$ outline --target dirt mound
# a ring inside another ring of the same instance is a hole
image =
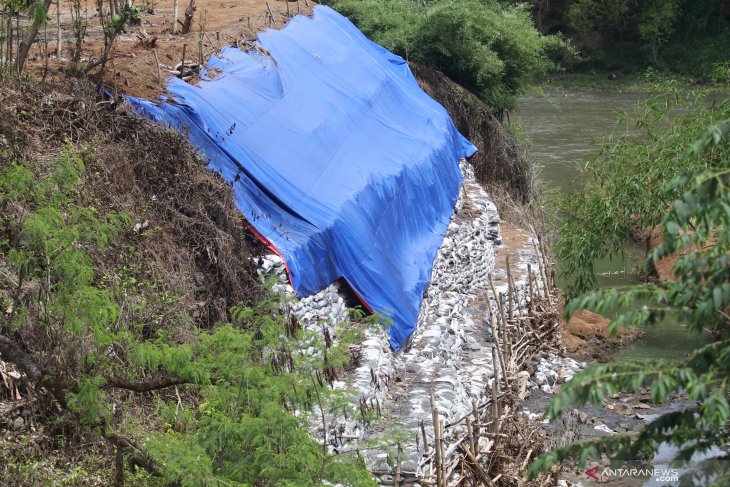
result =
[[[410,63],[411,69],[424,91],[446,108],[459,131],[479,149],[469,160],[475,169],[475,174],[478,181],[489,189],[496,186],[506,189],[515,200],[524,203],[530,200],[534,189],[532,171],[517,141],[507,132],[488,106],[475,95],[448,78],[443,73],[414,63]]]
[[[84,81],[57,79],[45,84],[0,81],[0,140],[7,141],[4,148],[10,156],[7,160],[35,161],[39,165],[58,154],[71,142],[77,150],[83,150],[87,173],[95,175],[87,180],[82,196],[88,205],[104,211],[124,211],[134,219],[134,226],[124,231],[116,251],[99,257],[98,267],[105,270],[130,269],[137,280],[163,286],[177,297],[169,306],[171,320],[183,313],[193,317],[199,326],[207,327],[228,317],[228,309],[235,304],[259,299],[262,292],[251,257],[258,249],[258,243],[245,229],[240,213],[235,207],[230,186],[208,169],[195,150],[181,135],[139,118],[123,106],[97,101],[93,86]]]
[[[567,323],[563,321],[562,326],[563,343],[569,354],[574,358],[581,360],[593,360],[604,361],[609,360],[612,354],[620,347],[639,338],[642,333],[639,329],[632,327],[619,329],[615,336],[611,336],[609,330],[610,320],[596,313],[586,310],[581,310],[573,314]]]

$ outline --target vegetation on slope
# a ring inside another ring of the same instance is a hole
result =
[[[707,127],[730,117],[730,101],[719,104],[710,103],[702,93],[686,93],[674,82],[654,87],[654,92],[641,103],[637,118],[622,114],[615,134],[608,137],[602,142],[595,156],[580,169],[579,186],[554,200],[562,219],[557,231],[555,251],[559,266],[568,284],[564,290],[569,299],[597,287],[594,264],[597,259],[619,255],[629,239],[642,240],[648,249],[651,232],[661,222],[666,210],[683,191],[682,187],[667,184],[678,174],[705,168],[716,167],[726,161],[730,152],[725,146],[693,156],[688,156],[688,149]]]
[[[425,3],[407,0],[332,0],[331,5],[349,18],[371,39],[405,58],[442,72],[451,79],[479,96],[491,107],[500,119],[506,112],[515,108],[518,95],[537,79],[554,67],[548,56],[548,52],[564,45],[557,37],[540,35],[535,29],[527,9],[522,4],[512,5],[490,0],[441,0]]]
[[[650,388],[654,401],[661,403],[672,394],[683,392],[696,404],[686,409],[663,414],[648,423],[639,434],[614,434],[595,441],[580,442],[540,456],[531,467],[532,474],[566,458],[577,458],[581,466],[606,454],[614,463],[636,460],[639,454],[653,454],[663,442],[677,447],[674,460],[678,466],[688,462],[698,453],[713,452],[682,480],[689,485],[727,485],[730,480],[729,458],[725,448],[730,440],[730,391],[728,381],[730,374],[730,242],[730,106],[727,101],[716,110],[695,104],[685,121],[666,129],[660,118],[648,121],[649,134],[664,134],[666,138],[654,138],[644,151],[636,151],[637,143],[615,146],[616,152],[606,163],[612,168],[625,170],[630,177],[619,177],[621,194],[602,193],[596,197],[606,199],[607,217],[593,204],[591,218],[584,225],[596,224],[607,235],[614,236],[612,227],[603,225],[604,220],[613,221],[611,207],[625,197],[635,204],[640,200],[656,204],[635,215],[660,219],[663,241],[646,260],[645,268],[668,256],[682,253],[673,268],[674,280],[637,286],[622,290],[614,289],[591,292],[574,299],[566,309],[567,314],[586,308],[601,311],[618,307],[621,311],[611,324],[612,330],[629,325],[650,326],[666,315],[672,315],[696,333],[713,328],[718,340],[696,350],[687,358],[672,361],[648,360],[595,365],[584,370],[563,386],[549,408],[549,417],[554,418],[566,412],[573,406],[588,403],[601,404],[604,398],[619,391],[633,392]],[[644,181],[642,171],[652,173],[652,165],[672,164],[673,170],[656,194],[651,190],[662,181],[654,179],[658,174],[648,174],[649,181]],[[626,163],[629,156],[638,157],[638,171]],[[634,189],[643,189],[643,199]],[[705,130],[697,131],[702,124],[707,124]],[[685,163],[680,169],[677,164],[684,159]],[[633,212],[623,216],[631,220]]]
[[[245,239],[246,232],[228,186],[207,168],[183,137],[135,117],[114,103],[98,103],[89,84],[68,81],[53,85],[3,79],[0,94],[0,256],[0,349],[2,372],[0,399],[14,399],[0,405],[0,421],[10,420],[0,437],[0,475],[22,484],[71,482],[75,485],[172,482],[184,485],[319,485],[324,478],[364,486],[372,481],[355,453],[334,457],[309,434],[308,413],[314,408],[322,414],[344,409],[354,401],[328,386],[350,359],[347,345],[356,338],[338,330],[338,341],[302,329],[287,315],[284,303],[260,284],[252,258],[258,245]],[[72,470],[66,460],[84,445],[86,450]],[[16,378],[9,388],[7,377]],[[19,437],[12,429],[25,430]]]
[[[634,0],[563,0],[546,2],[542,0],[529,0],[533,16],[541,32],[561,32],[568,37],[579,50],[582,56],[572,64],[577,68],[588,68],[629,72],[649,66],[709,81],[726,68],[730,53],[730,4],[725,0],[654,0],[650,1]]]
[[[568,280],[566,316],[585,308],[601,313],[619,311],[610,326],[614,335],[619,327],[651,326],[667,316],[686,325],[694,334],[712,330],[718,341],[694,351],[689,357],[671,361],[647,360],[595,365],[580,373],[563,387],[547,411],[552,419],[584,403],[602,404],[603,399],[620,391],[631,392],[650,388],[654,401],[661,403],[674,393],[683,393],[698,403],[686,410],[665,414],[650,422],[638,435],[616,434],[597,441],[580,442],[541,456],[530,469],[534,473],[570,457],[582,464],[608,456],[614,465],[636,460],[640,455],[653,454],[664,441],[677,447],[677,463],[688,462],[693,454],[725,446],[730,438],[728,396],[730,320],[726,311],[730,308],[730,246],[728,172],[730,165],[730,100],[711,103],[705,93],[687,92],[673,82],[658,85],[640,105],[637,117],[620,114],[618,133],[604,139],[596,154],[582,169],[574,190],[556,200],[562,219],[557,235],[556,254]],[[648,254],[643,270],[648,273],[666,258],[675,258],[671,280],[627,288],[597,290],[593,264],[597,258],[619,254],[629,238],[645,240]],[[727,457],[721,456],[694,470],[697,476],[688,485],[709,485],[711,477],[701,477],[703,471],[720,475],[713,482],[720,486],[728,481]],[[661,233],[661,242],[653,251],[649,245],[651,235],[657,228]]]

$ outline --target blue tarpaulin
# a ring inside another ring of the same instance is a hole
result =
[[[158,103],[130,97],[129,102],[143,115],[184,131],[214,169],[232,184],[237,206],[256,232],[272,245],[285,261],[292,285],[301,297],[313,294],[343,276],[367,307],[391,318],[390,344],[398,350],[415,329],[423,294],[430,279],[433,261],[446,231],[461,184],[458,161],[477,150],[455,128],[445,109],[421,90],[404,60],[366,38],[352,23],[331,8],[315,7],[313,17],[296,16],[281,30],[268,30],[258,36],[258,48],[246,52],[230,46],[209,60],[197,86],[172,77],[169,81],[170,98]]]

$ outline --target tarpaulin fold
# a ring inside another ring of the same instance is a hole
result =
[[[251,226],[270,243],[286,261],[292,285],[300,296],[312,295],[342,276],[367,305],[390,319],[390,344],[399,349],[415,328],[423,294],[430,279],[433,261],[449,223],[461,184],[458,161],[476,150],[455,128],[445,109],[421,90],[404,60],[366,38],[353,24],[332,9],[316,6],[312,17],[296,16],[281,30],[268,30],[258,36],[257,49],[246,52],[231,46],[209,60],[197,86],[172,77],[169,81],[170,98],[155,102],[131,97],[127,99],[141,114],[185,132],[206,159],[210,167],[232,185],[236,204]]]

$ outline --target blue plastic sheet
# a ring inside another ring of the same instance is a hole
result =
[[[158,103],[131,97],[127,100],[143,115],[185,132],[216,172],[232,185],[237,206],[256,231],[272,245],[285,260],[292,285],[299,295],[307,297],[343,276],[367,307],[391,319],[390,345],[398,350],[415,329],[423,294],[430,279],[433,261],[446,231],[462,181],[457,161],[477,150],[457,131],[444,108],[421,90],[404,60],[366,38],[351,22],[330,8],[315,7],[313,17],[296,16],[281,31],[269,30],[258,36],[258,49],[246,52],[230,46],[209,61],[196,86],[175,78],[168,80],[171,97]]]

